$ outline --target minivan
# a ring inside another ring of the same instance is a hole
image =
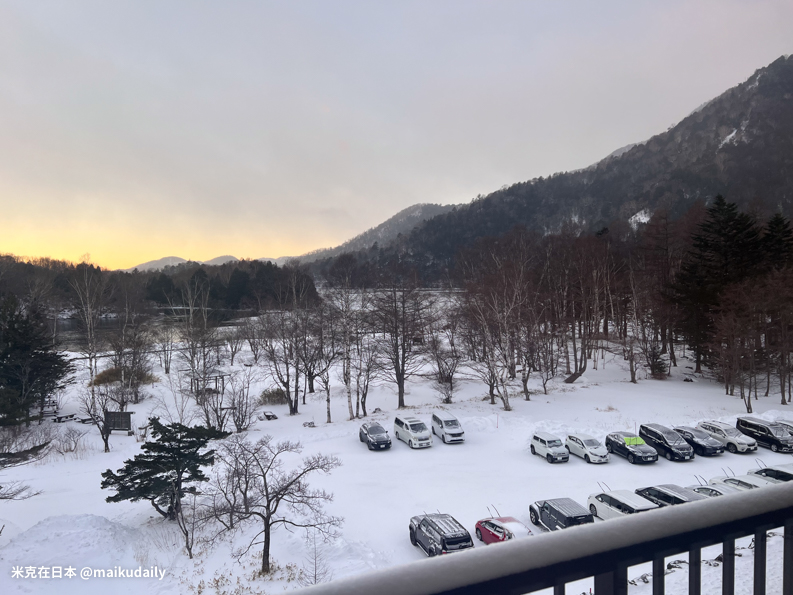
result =
[[[639,427],[639,436],[643,439],[658,452],[659,456],[664,456],[670,461],[674,460],[683,461],[693,459],[695,455],[693,449],[680,434],[671,429],[659,424],[651,423],[649,424],[644,424]]]
[[[738,417],[736,424],[736,428],[741,432],[757,441],[758,444],[770,449],[774,452],[793,452],[793,436],[782,426],[776,423],[752,417]]]
[[[697,493],[692,490],[673,484],[659,484],[661,485],[652,486],[635,490],[635,493],[662,507],[672,505],[707,499],[707,496]]]
[[[627,515],[654,509],[658,508],[658,505],[628,490],[613,490],[613,491],[597,493],[590,495],[588,499],[589,509],[592,515],[604,520],[621,517]]]
[[[420,419],[410,416],[396,416],[394,422],[394,434],[396,438],[405,442],[412,448],[426,448],[432,446],[432,437],[430,431],[424,423]]]
[[[440,437],[444,443],[460,443],[465,441],[464,432],[458,419],[452,414],[446,411],[438,411],[432,415],[432,433]]]

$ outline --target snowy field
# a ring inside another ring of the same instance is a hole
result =
[[[647,466],[634,466],[618,456],[605,465],[590,465],[573,456],[569,463],[551,465],[528,451],[528,439],[538,428],[563,437],[567,431],[582,431],[603,440],[610,430],[636,430],[641,423],[690,424],[709,418],[732,422],[745,411],[740,398],[726,396],[721,385],[699,378],[693,383],[682,382],[687,360],[665,381],[642,379],[636,386],[628,381],[627,365],[613,357],[574,384],[552,383],[548,395],[534,394],[528,403],[516,391],[511,413],[488,403],[485,386],[472,381],[463,382],[448,409],[460,418],[467,436],[464,445],[445,445],[436,439],[433,448],[414,451],[397,441],[389,451],[371,452],[357,439],[361,420],[346,421],[347,403],[339,382],[333,393],[333,424],[325,424],[325,403],[321,396],[301,407],[301,415],[289,418],[286,407],[267,407],[278,414],[279,420],[257,422],[248,434],[254,440],[266,433],[278,439],[300,439],[307,454],[320,453],[338,456],[344,464],[328,476],[315,476],[311,483],[336,495],[327,512],[344,517],[340,538],[321,547],[334,578],[424,559],[423,553],[408,541],[408,520],[417,513],[439,511],[452,514],[473,534],[475,521],[489,516],[488,506],[529,524],[528,505],[538,499],[570,497],[583,504],[601,481],[613,489],[633,489],[659,483],[694,484],[696,474],[709,479],[730,469],[739,475],[757,466],[756,457],[768,465],[792,461],[790,456],[763,450],[751,455],[729,454],[686,462],[659,461]],[[0,503],[0,593],[171,593],[274,593],[299,587],[296,578],[307,556],[305,534],[277,529],[271,553],[279,569],[267,580],[255,576],[260,554],[255,548],[238,563],[230,553],[246,543],[245,535],[218,538],[197,547],[194,560],[188,560],[175,527],[161,519],[147,502],[110,504],[104,501],[111,492],[100,489],[100,473],[109,468],[115,470],[140,450],[135,438],[116,433],[111,437],[112,453],[103,454],[97,430],[91,428],[87,451],[76,457],[53,455],[36,464],[8,470],[2,474],[2,482],[20,480],[43,493],[29,500]],[[13,567],[156,567],[163,579],[12,578]],[[406,396],[409,412],[427,422],[441,403],[428,380],[412,380]],[[386,384],[374,387],[367,408],[383,410],[369,418],[382,422],[392,435],[397,399],[394,388]],[[751,593],[752,551],[748,539],[738,541],[737,593]],[[768,540],[769,593],[781,592],[781,535],[772,535]],[[720,593],[721,567],[708,563],[719,554],[719,547],[703,551],[703,593]],[[754,402],[755,415],[768,419],[793,417],[774,394]],[[648,565],[628,569],[632,594],[649,594],[652,586],[639,578],[651,569]],[[667,575],[667,593],[686,592],[686,563]],[[135,426],[145,422],[153,401],[131,406]],[[568,586],[568,593],[588,592],[591,581]],[[65,413],[76,411],[76,404],[66,401]],[[145,389],[150,393],[165,390],[158,384]],[[302,427],[305,421],[315,421],[315,428]]]

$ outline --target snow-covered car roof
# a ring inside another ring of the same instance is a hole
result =
[[[448,420],[457,420],[457,417],[451,413],[447,411],[443,410],[439,410],[434,413],[434,415],[440,419],[445,421]]]
[[[588,434],[576,432],[568,433],[568,437],[575,437],[583,441],[586,440],[595,440],[597,439]]]
[[[708,498],[691,490],[683,487],[676,484],[661,484],[653,486],[648,486],[665,491],[668,493],[686,500],[698,500],[704,499]]]
[[[658,505],[648,500],[629,490],[623,490],[614,490],[592,494],[595,496],[603,494],[613,497],[631,506],[636,509],[651,509],[658,508]]]
[[[539,431],[535,431],[537,432],[534,432],[533,436],[546,440],[561,440],[559,437],[554,435],[547,432]]]
[[[540,507],[545,503],[547,503],[555,508],[563,514],[569,517],[577,517],[590,515],[590,513],[587,509],[577,502],[569,498],[560,498],[554,499],[539,501],[536,504]]]
[[[513,517],[497,517],[484,520],[490,520],[499,524],[507,529],[517,537],[533,535],[531,531],[525,524]]]

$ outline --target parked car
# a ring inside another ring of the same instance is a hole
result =
[[[645,443],[643,439],[630,432],[620,431],[608,434],[606,438],[606,447],[609,453],[617,454],[626,458],[631,464],[644,463],[651,463],[657,461],[658,457],[657,451],[653,448]]]
[[[734,427],[722,422],[714,421],[705,421],[699,423],[697,427],[709,435],[723,444],[728,451],[734,454],[739,452],[743,453],[756,451],[757,447],[756,441],[744,435]]]
[[[567,462],[569,459],[569,454],[563,445],[561,439],[551,434],[544,432],[535,432],[531,440],[530,449],[531,453],[545,458],[549,463],[560,462]]]
[[[532,536],[531,530],[518,520],[513,517],[494,517],[483,519],[477,522],[475,526],[475,534],[478,539],[486,544],[501,542],[516,538]]]
[[[569,453],[581,457],[588,463],[605,463],[609,461],[609,454],[605,446],[598,440],[586,434],[577,433],[568,435],[565,442],[565,446]]]
[[[373,450],[390,449],[392,442],[387,432],[378,422],[367,422],[361,425],[359,432],[359,438],[361,442],[366,442],[369,450]]]
[[[707,484],[717,486],[724,485],[736,488],[740,491],[746,491],[759,488],[764,487],[777,482],[760,476],[748,475],[728,476],[718,476],[709,480]]]
[[[698,456],[712,456],[724,453],[724,445],[720,442],[701,429],[688,426],[678,426],[673,429],[694,449],[694,453]]]
[[[589,511],[574,500],[567,498],[556,498],[552,500],[541,500],[529,505],[529,518],[534,526],[544,527],[550,531],[554,531],[588,523],[594,523],[595,519]]]
[[[541,500],[534,503],[529,506],[530,521],[535,525],[544,527],[549,530],[555,530],[588,523],[593,523],[594,519],[592,514],[580,504],[569,498],[560,498],[549,500]]]
[[[737,493],[742,491],[732,486],[724,485],[699,485],[695,486],[687,486],[687,488],[699,494],[709,497],[715,497]]]
[[[613,490],[613,491],[597,493],[590,495],[588,499],[588,507],[592,515],[596,516],[604,520],[614,518],[658,508],[658,505],[643,498],[628,490]]]
[[[784,453],[793,452],[793,437],[784,427],[779,424],[752,417],[739,417],[736,422],[736,427],[739,431],[755,440],[759,445],[770,449],[774,452],[782,452]]]
[[[793,480],[793,464],[782,464],[756,469],[752,469],[747,472],[748,475],[756,475],[763,478],[764,480],[775,483],[782,483]]]
[[[430,557],[437,555],[461,551],[475,547],[469,533],[458,521],[448,514],[433,513],[411,517],[409,525],[409,536],[412,544],[419,547]]]
[[[778,419],[775,423],[781,426],[787,430],[792,436],[793,434],[793,421]]]
[[[458,419],[451,413],[444,411],[438,411],[432,415],[432,433],[441,437],[443,443],[460,443],[465,441],[464,432]]]
[[[680,434],[671,429],[659,424],[652,423],[648,424],[642,424],[639,428],[639,436],[644,439],[646,443],[653,447],[657,452],[659,456],[662,455],[671,461],[673,460],[684,461],[693,459],[695,455],[692,446],[687,443]]]
[[[424,448],[432,446],[432,436],[428,428],[420,419],[410,416],[396,416],[394,422],[394,430],[396,438],[405,442],[412,448]]]
[[[675,484],[661,484],[661,485],[646,487],[635,490],[636,494],[662,507],[707,499],[707,496],[698,493],[691,490]]]

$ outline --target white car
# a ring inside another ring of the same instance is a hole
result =
[[[697,485],[687,486],[687,488],[699,494],[709,497],[717,497],[741,492],[741,490],[733,486],[723,485]]]
[[[717,486],[724,485],[736,488],[741,491],[746,491],[764,487],[770,485],[775,482],[759,476],[753,475],[740,475],[738,476],[721,476],[715,477],[709,480],[707,484]]]
[[[565,446],[569,453],[581,457],[588,463],[605,463],[609,461],[609,454],[605,446],[598,440],[586,434],[577,433],[568,435],[565,442]]]
[[[757,450],[757,442],[753,439],[743,434],[736,428],[726,423],[715,421],[705,421],[700,423],[696,426],[723,444],[729,452],[733,453],[742,452],[751,452]]]
[[[603,520],[621,517],[627,515],[654,509],[659,508],[658,505],[628,490],[613,490],[613,491],[597,493],[590,495],[587,502],[589,509],[593,516],[596,516]]]
[[[569,454],[563,445],[561,439],[551,434],[544,432],[535,432],[531,440],[530,450],[532,454],[544,457],[549,463],[560,462],[567,462],[569,459]]]
[[[444,443],[460,443],[465,441],[464,432],[458,419],[452,414],[446,411],[438,411],[432,415],[432,433],[440,437]]]
[[[752,469],[747,472],[750,475],[758,476],[766,481],[774,483],[783,483],[793,480],[793,464],[783,464],[781,465],[774,465],[767,467],[756,469]]]
[[[425,423],[416,417],[408,416],[396,416],[394,422],[394,434],[396,438],[405,442],[412,448],[426,448],[432,446],[432,436]]]

